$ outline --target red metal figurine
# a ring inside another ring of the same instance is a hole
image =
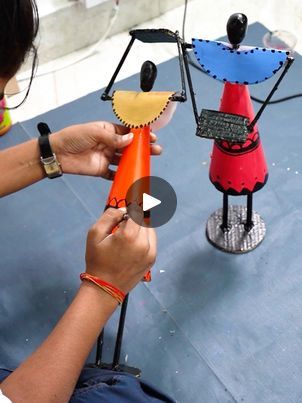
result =
[[[252,209],[253,199],[253,194],[264,186],[268,178],[268,170],[257,124],[258,120],[273,94],[293,61],[288,52],[279,50],[244,46],[239,45],[245,37],[247,26],[247,17],[243,14],[238,13],[231,16],[227,24],[227,31],[230,44],[222,42],[197,39],[192,39],[192,45],[186,46],[193,49],[195,56],[203,71],[210,76],[223,82],[224,88],[219,111],[202,110],[200,117],[196,115],[196,106],[193,92],[191,94],[197,125],[197,135],[202,137],[215,139],[211,157],[209,177],[214,186],[223,193],[223,208],[216,211],[211,215],[207,223],[206,234],[209,241],[215,246],[224,251],[234,253],[243,253],[254,249],[263,239],[265,235],[265,225],[263,219]],[[248,84],[257,84],[272,77],[281,67],[285,68],[260,109],[255,115],[250,97]],[[247,206],[228,206],[228,196],[247,196]]]

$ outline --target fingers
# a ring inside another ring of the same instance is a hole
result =
[[[152,144],[150,148],[151,155],[157,156],[161,155],[162,151],[162,147],[159,145]]]
[[[114,148],[115,148],[122,151],[122,149],[126,147],[129,143],[130,144],[133,138],[133,133],[129,132],[129,128],[124,127],[126,126],[117,125],[113,125],[115,129],[115,133],[110,133],[112,134],[116,134],[120,137],[118,137],[113,140],[115,143]],[[156,143],[157,139],[157,135],[156,134],[151,132],[150,134],[151,152],[153,155],[157,155],[161,154],[162,150],[161,146],[155,145],[157,146],[153,146],[153,143]],[[116,142],[120,143],[122,145],[117,145]],[[110,146],[110,143],[106,145]]]
[[[115,235],[128,242],[136,248],[137,252],[141,254],[144,258],[145,263],[148,270],[153,266],[156,259],[157,247],[157,241],[156,234],[154,229],[142,226],[134,222],[132,219],[129,219],[125,222],[124,220],[119,226],[119,231],[116,232]]]
[[[126,210],[124,209],[120,209],[108,208],[91,228],[88,233],[88,240],[97,243],[101,242],[105,238],[112,233],[113,229],[122,221]]]
[[[109,164],[116,166],[118,166],[120,162],[120,160],[122,155],[120,154],[115,154],[111,160],[111,163]]]
[[[122,236],[126,235],[132,239],[133,239],[137,236],[141,229],[141,224],[143,223],[144,215],[143,210],[139,205],[131,203],[131,215],[134,219],[134,220],[129,218],[129,219],[121,223],[119,227],[120,231],[119,231]]]
[[[128,134],[130,129],[124,126],[113,124],[112,125],[114,126],[115,132],[116,133],[119,135],[123,135]],[[151,132],[150,135],[150,142],[152,143],[156,143],[157,141],[157,135],[155,133]]]
[[[156,143],[157,139],[157,135],[155,133],[151,132],[150,135],[151,148],[150,149],[151,155],[152,155],[156,156],[161,155],[162,151],[162,147],[161,146],[156,144],[157,145],[153,144]]]
[[[157,140],[157,135],[155,133],[151,132],[150,135],[150,141],[151,143],[155,143]]]
[[[109,132],[113,134],[123,135],[128,133],[130,129],[125,126],[119,124],[111,123],[113,122],[101,121],[97,121],[99,122],[94,122],[95,125],[98,125],[98,128],[100,128]]]
[[[162,151],[162,147],[160,145],[156,144],[152,144],[150,145],[150,149],[151,155],[152,155],[156,156],[161,155]],[[118,149],[117,152],[118,154],[122,154],[123,153],[123,149]]]
[[[129,133],[129,129],[130,130],[128,127],[117,124],[111,123],[112,127],[113,126],[115,133],[117,133],[119,135],[123,135]]]
[[[92,137],[97,144],[101,144],[116,149],[121,149],[125,147],[130,144],[133,138],[133,133],[129,132],[129,128],[124,127],[119,125],[115,125],[111,123],[105,122],[94,122],[89,125],[89,132]]]
[[[156,156],[161,155],[162,151],[162,147],[159,145],[152,145],[150,148],[151,155],[152,155]],[[115,154],[111,160],[111,161],[110,165],[117,166],[119,165],[122,155],[123,154]]]
[[[157,250],[157,238],[155,230],[152,228],[147,228],[149,240],[149,252],[150,264],[150,268],[154,263],[156,258]]]
[[[129,145],[132,142],[133,138],[133,133],[130,132],[126,134],[122,135],[106,132],[106,136],[100,136],[99,138],[99,142],[104,144],[115,149],[122,149]]]
[[[116,173],[117,172],[109,168],[107,170],[102,176],[104,179],[112,181],[113,180],[114,180]]]
[[[125,239],[130,243],[134,242],[135,240],[139,235],[142,228],[142,227],[130,218],[128,220],[124,221],[119,225],[119,229],[115,234],[115,236]]]

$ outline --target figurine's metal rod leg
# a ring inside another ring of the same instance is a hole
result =
[[[123,302],[121,309],[120,317],[117,336],[116,339],[114,355],[113,360],[112,369],[114,369],[118,367],[120,358],[122,342],[124,329],[125,321],[126,317],[129,294],[127,294]]]
[[[104,340],[104,328],[103,328],[97,340],[96,350],[96,354],[95,365],[97,366],[101,366],[102,362],[102,356]],[[104,211],[109,207],[105,206]]]
[[[254,224],[253,225],[252,217],[253,199],[253,195],[252,193],[247,195],[247,218],[246,223],[244,226],[246,231],[248,232],[252,229]]]
[[[97,340],[97,345],[96,356],[95,365],[97,366],[101,366],[102,362],[102,354],[104,339],[104,329],[103,329],[99,336]]]
[[[223,232],[225,232],[229,230],[230,228],[228,224],[228,195],[227,193],[223,193],[223,208],[222,221],[221,228]]]

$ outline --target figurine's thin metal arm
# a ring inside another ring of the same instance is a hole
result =
[[[175,93],[172,99],[174,101],[181,102],[185,102],[187,99],[186,89],[185,72],[184,73],[185,67],[184,56],[182,50],[182,40],[179,35],[177,30],[174,34],[174,39],[177,45],[178,49],[179,59],[179,63],[181,79],[181,84],[182,88],[179,92]],[[104,101],[112,100],[112,96],[109,94],[118,74],[122,67],[130,51],[135,39],[140,39],[135,36],[135,30],[130,32],[131,36],[131,39],[117,67],[108,85],[100,98]],[[159,31],[158,29],[153,32]],[[145,29],[141,31],[146,31]]]
[[[185,81],[184,64],[184,57],[182,49],[181,39],[180,39],[178,31],[176,31],[175,34],[176,40],[179,56],[179,63],[181,79],[182,90],[180,95],[176,94],[173,98],[173,100],[181,102],[185,102],[187,100],[186,89]]]
[[[101,99],[105,101],[107,100],[111,100],[112,98],[113,97],[109,96],[109,93],[113,85],[118,74],[128,55],[135,40],[135,38],[136,37],[132,36],[130,41],[118,65],[108,85],[103,93],[101,97]]]
[[[194,90],[193,89],[193,85],[189,66],[187,48],[191,48],[189,44],[183,42],[182,47],[182,51],[184,62],[186,72],[187,80],[189,88],[191,101],[194,114],[197,126],[199,126],[199,119],[197,107]]]
[[[294,59],[290,57],[287,60],[286,64],[282,73],[269,94],[253,120],[248,126],[249,133],[253,131],[254,127],[262,114],[276,90],[277,90],[280,83],[283,79],[286,74],[294,61]]]

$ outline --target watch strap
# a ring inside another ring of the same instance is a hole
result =
[[[53,179],[62,176],[63,173],[60,164],[57,159],[56,156],[51,147],[49,139],[49,134],[51,134],[51,130],[47,124],[41,121],[37,126],[40,136],[38,139],[38,142],[40,150],[41,158],[41,162],[43,165],[46,174],[48,178]]]
[[[49,139],[49,134],[51,134],[50,128],[49,127],[46,123],[42,122],[40,122],[37,126],[40,136],[38,140],[40,149],[41,156],[44,160],[44,158],[49,158],[53,156],[53,151],[52,151]]]

